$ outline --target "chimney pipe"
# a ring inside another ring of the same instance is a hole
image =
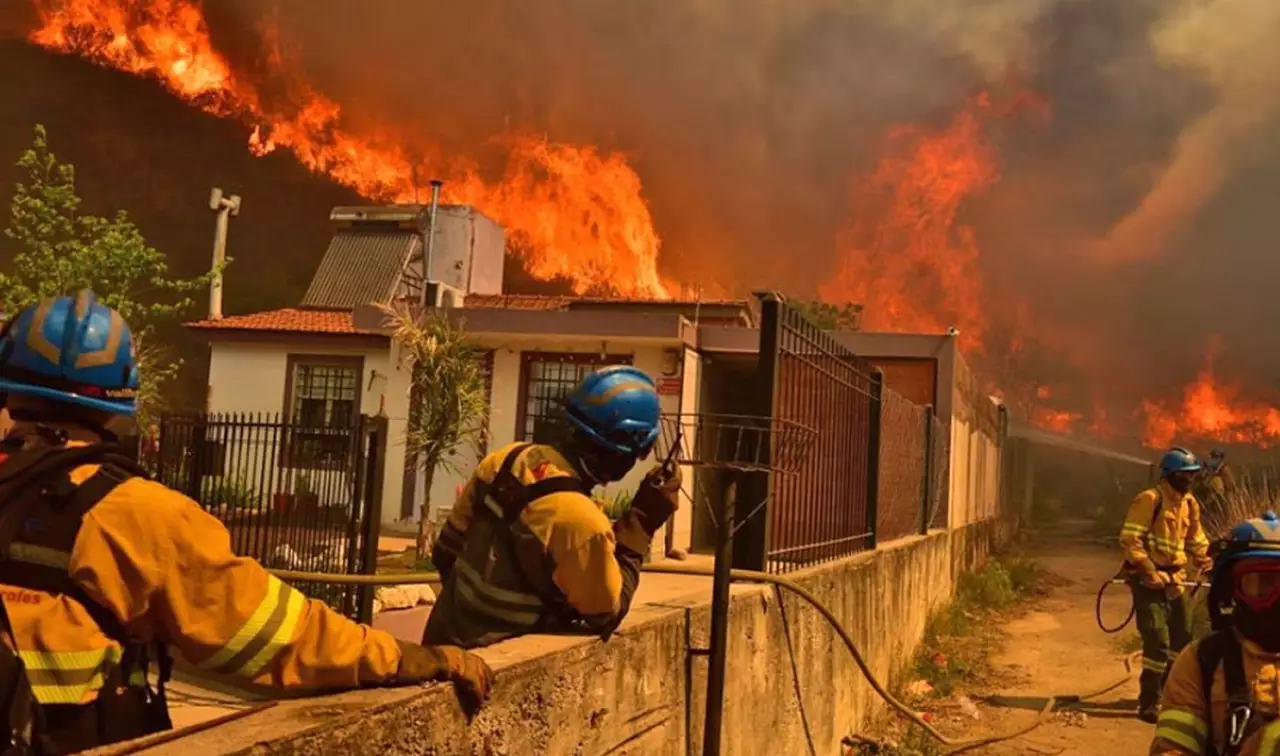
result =
[[[223,282],[221,270],[226,261],[226,247],[229,218],[238,215],[242,199],[236,195],[225,196],[220,188],[214,187],[211,192],[209,207],[216,213],[215,232],[212,261],[212,269],[213,273],[210,286],[209,320],[218,320],[222,318]]]
[[[424,255],[422,288],[420,305],[425,313],[429,289],[430,275],[435,239],[435,234],[440,193],[444,182],[438,179],[434,179],[430,181],[431,195],[428,226]]]

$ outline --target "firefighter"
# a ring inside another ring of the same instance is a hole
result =
[[[77,296],[48,298],[17,313],[0,332],[0,392],[15,424],[0,444],[0,632],[0,704],[6,707],[10,753],[64,754],[171,728],[163,691],[171,669],[170,646],[196,667],[281,689],[314,690],[452,680],[466,703],[477,704],[487,696],[491,673],[482,660],[455,647],[424,647],[398,641],[387,633],[357,624],[279,581],[253,560],[233,554],[227,529],[192,500],[144,477],[128,458],[113,454],[111,425],[134,414],[138,378],[132,333],[119,313],[98,302],[87,289]]]
[[[1210,454],[1205,469],[1203,484],[1206,490],[1205,497],[1217,497],[1220,506],[1225,504],[1228,493],[1235,486],[1235,478],[1230,466],[1225,463],[1225,450],[1216,447]],[[1202,500],[1202,504],[1208,503]]]
[[[1163,694],[1159,717],[1150,751],[1150,756],[1273,756],[1280,753],[1280,693],[1277,689],[1280,660],[1280,521],[1272,511],[1262,517],[1237,524],[1219,546],[1210,589],[1210,608],[1215,632],[1189,645],[1173,665]]]
[[[659,397],[649,375],[631,366],[612,366],[589,374],[567,399],[564,410],[569,432],[566,442],[555,445],[513,443],[485,457],[454,505],[431,557],[443,577],[443,587],[424,631],[424,643],[447,643],[470,648],[529,633],[571,632],[582,628],[607,638],[626,615],[638,583],[640,565],[654,534],[677,509],[680,484],[679,467],[657,464],[639,484],[628,513],[613,525],[589,495],[593,487],[621,480],[636,463],[648,456],[659,434]]]
[[[1123,551],[1143,647],[1142,671],[1140,677],[1139,718],[1152,724],[1157,720],[1160,692],[1170,663],[1191,639],[1191,612],[1185,586],[1188,562],[1202,573],[1213,564],[1208,555],[1208,540],[1201,526],[1200,507],[1190,490],[1202,466],[1190,451],[1175,447],[1164,453],[1160,463],[1161,478],[1156,487],[1142,492],[1131,503],[1119,539]]]

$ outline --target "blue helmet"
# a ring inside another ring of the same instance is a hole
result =
[[[1160,462],[1161,477],[1165,477],[1178,472],[1196,472],[1202,469],[1200,462],[1189,450],[1179,447],[1173,447],[1164,453]]]
[[[1280,559],[1280,519],[1274,511],[1268,511],[1261,517],[1244,521],[1234,526],[1223,540],[1216,545],[1218,556],[1215,562],[1216,570],[1229,569],[1232,563],[1241,559],[1257,557],[1275,559]]]
[[[639,457],[644,455],[651,449],[659,433],[660,401],[653,380],[643,371],[630,366],[620,365],[602,368],[587,376],[566,401],[565,411],[568,421],[593,443],[609,451]]]
[[[1234,526],[1224,538],[1214,543],[1211,551],[1214,561],[1208,605],[1211,625],[1216,631],[1225,628],[1229,616],[1233,625],[1248,637],[1260,637],[1258,632],[1261,626],[1274,627],[1274,618],[1264,613],[1260,615],[1247,605],[1241,605],[1235,600],[1234,569],[1239,561],[1252,558],[1280,560],[1280,520],[1274,511],[1268,511],[1261,517],[1244,521]]]
[[[135,344],[130,328],[118,312],[98,302],[91,290],[85,289],[77,295],[48,298],[23,309],[6,324],[0,335],[0,391],[52,400],[113,414],[134,415],[138,378],[134,354]]]

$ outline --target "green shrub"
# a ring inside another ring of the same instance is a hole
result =
[[[610,521],[615,522],[625,517],[631,508],[634,492],[627,490],[621,490],[610,496],[605,495],[595,497],[597,502]]]
[[[215,480],[211,486],[201,495],[201,504],[208,510],[217,510],[224,505],[231,510],[259,507],[259,497],[256,491],[240,478],[223,477]]]

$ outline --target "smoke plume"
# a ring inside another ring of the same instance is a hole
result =
[[[1060,411],[1111,418],[1132,428],[1143,400],[1174,402],[1202,368],[1205,345],[1222,336],[1214,372],[1262,402],[1276,401],[1260,373],[1280,368],[1269,338],[1271,281],[1279,270],[1270,252],[1280,221],[1267,199],[1280,193],[1280,152],[1275,145],[1280,92],[1268,78],[1280,69],[1280,5],[1271,0],[683,0],[641,4],[619,0],[490,0],[357,3],[346,0],[206,0],[200,7],[213,47],[269,111],[303,107],[298,93],[319,92],[340,106],[343,128],[397,145],[413,162],[463,157],[491,183],[508,175],[511,139],[535,134],[554,144],[589,146],[634,168],[652,218],[555,218],[558,225],[627,225],[627,234],[660,251],[657,269],[666,283],[698,283],[719,294],[770,286],[798,295],[857,296],[879,304],[890,293],[938,306],[899,325],[974,323],[970,342],[1003,387],[1062,403]],[[959,193],[940,198],[932,183],[949,174],[894,166],[946,154],[981,168]],[[1043,102],[1046,117],[1028,118],[1002,106],[1027,94]],[[195,5],[194,0],[110,0],[134,13],[154,4]],[[535,159],[519,186],[533,186],[545,168]],[[30,0],[47,14],[76,0]],[[918,219],[929,234],[911,236]]]

